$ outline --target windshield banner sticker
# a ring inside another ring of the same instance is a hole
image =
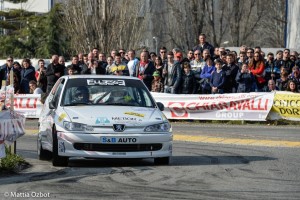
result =
[[[91,79],[87,79],[87,85],[104,85],[108,86],[107,85],[111,86],[116,85],[125,86],[125,81],[123,80],[99,80]]]

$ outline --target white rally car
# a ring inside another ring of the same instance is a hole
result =
[[[163,104],[156,103],[146,87],[139,79],[131,77],[88,75],[74,75],[72,76],[63,76],[58,80],[46,100],[39,121],[39,130],[37,143],[39,159],[48,159],[51,154],[53,166],[66,166],[70,157],[97,158],[154,158],[155,164],[169,164],[170,158],[172,154],[172,129],[170,124],[162,112],[164,108]]]

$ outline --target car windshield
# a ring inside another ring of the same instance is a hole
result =
[[[149,107],[154,107],[154,102],[145,86],[138,80],[126,79],[122,79],[96,78],[87,79],[83,78],[78,78],[74,79],[69,79],[64,90],[63,95],[61,106],[71,106],[94,105],[109,105],[126,106]]]

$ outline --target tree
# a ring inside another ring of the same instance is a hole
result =
[[[0,26],[1,34],[5,33],[6,31],[6,34],[13,33],[13,31],[17,30],[24,25],[24,18],[25,18],[33,14],[34,13],[28,12],[24,11],[26,10],[20,9],[14,9],[7,12],[1,10],[0,13],[0,17],[1,21],[0,22]],[[14,4],[27,2],[29,0],[4,0],[6,1]]]
[[[139,17],[138,16],[139,7],[141,3],[137,0],[121,0],[117,1],[103,0],[86,1],[80,0],[70,0],[66,2],[64,9],[64,30],[70,39],[71,52],[89,52],[94,47],[98,47],[102,52],[107,52],[115,48],[123,48],[123,47],[136,49],[140,46],[138,45],[144,29],[143,18]]]
[[[23,57],[32,58],[39,58],[37,57],[49,58],[52,54],[56,54],[68,56],[68,41],[66,37],[62,28],[60,18],[61,20],[61,7],[58,3],[50,12],[44,15],[28,14],[22,16],[22,18],[19,18],[23,25],[21,27],[14,30],[10,30],[10,33],[1,37],[0,40],[0,53],[1,57],[5,57],[9,55],[13,55],[14,57],[25,58]],[[25,13],[27,12],[21,11]]]
[[[56,5],[50,13],[40,16],[20,10],[14,10],[10,12],[0,12],[0,16],[6,17],[7,21],[0,21],[0,27],[8,29],[7,34],[0,38],[0,56],[14,55],[18,57],[49,57],[52,53],[66,56],[81,52],[88,53],[92,48],[97,47],[103,52],[108,52],[113,49],[118,48],[133,49],[138,50],[145,47],[150,48],[158,45],[165,46],[169,49],[178,47],[185,51],[198,43],[198,35],[204,32],[207,36],[207,40],[215,46],[223,46],[225,41],[229,41],[228,46],[240,46],[244,44],[248,46],[283,47],[283,43],[285,19],[285,0],[190,0],[186,1],[170,0],[163,1],[159,0],[95,0],[91,1],[81,0],[69,0],[61,5]],[[155,35],[155,46],[153,39]]]
[[[208,36],[208,40],[215,46],[222,46],[225,41],[229,41],[229,46],[240,46],[244,44],[250,46],[283,47],[283,38],[285,5],[284,0],[275,0],[271,1],[263,0],[225,0],[183,1],[167,0],[168,6],[168,16],[169,22],[163,30],[169,30],[163,35],[167,35],[167,40],[172,41],[173,48],[175,46],[180,47],[191,47],[191,41],[197,41],[199,33],[203,32]]]

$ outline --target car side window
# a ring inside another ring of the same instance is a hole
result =
[[[51,101],[55,101],[55,104],[58,105],[59,98],[63,87],[63,82],[62,80],[64,79],[61,79],[57,81],[51,93],[52,93],[53,97]]]

